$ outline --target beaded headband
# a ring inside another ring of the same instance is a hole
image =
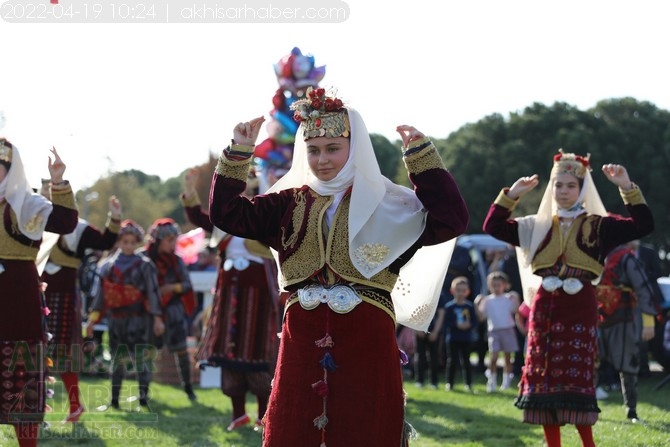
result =
[[[333,138],[350,136],[350,125],[346,108],[343,105],[342,101],[334,96],[327,96],[324,88],[313,89],[309,88],[307,92],[307,98],[296,101],[289,107],[294,111],[294,120],[300,123],[303,130],[303,136],[304,140],[317,137],[324,137]]]
[[[132,235],[136,237],[138,243],[142,242],[144,235],[144,231],[140,225],[129,219],[125,219],[121,224],[119,232],[119,238],[124,235],[128,234]]]
[[[181,233],[178,225],[173,219],[169,218],[163,218],[155,221],[152,225],[149,231],[151,239],[155,241],[161,240],[168,236],[173,235],[177,236]]]
[[[553,170],[558,174],[567,173],[573,175],[579,179],[583,179],[588,171],[591,171],[589,159],[590,159],[590,152],[586,157],[573,154],[575,153],[564,153],[562,149],[559,149],[559,153],[553,157],[554,163]]]

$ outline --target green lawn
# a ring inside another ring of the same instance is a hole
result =
[[[136,402],[122,402],[125,411],[96,412],[94,408],[109,401],[109,379],[82,377],[82,395],[88,411],[76,427],[59,424],[67,409],[61,382],[52,385],[57,395],[48,402],[54,407],[54,412],[48,414],[46,419],[51,422],[51,430],[42,432],[41,446],[188,446],[260,446],[261,435],[248,426],[231,433],[224,430],[231,417],[231,405],[218,389],[197,389],[198,400],[194,403],[189,402],[182,390],[177,387],[153,383],[151,387],[152,397],[150,410],[135,411]],[[475,387],[476,395],[464,393],[458,385],[454,391],[417,389],[412,382],[406,385],[408,396],[408,417],[420,436],[411,447],[478,446],[514,447],[525,446],[543,446],[541,427],[519,423],[521,412],[511,405],[516,392],[511,390],[489,394],[484,391],[483,375]],[[661,373],[655,373],[651,378],[642,379],[640,384],[638,413],[645,421],[645,425],[631,423],[626,420],[620,394],[612,393],[607,401],[601,401],[602,417],[594,429],[596,442],[599,446],[658,447],[670,446],[670,384],[658,391],[652,389],[662,377]],[[12,427],[2,425],[0,429],[0,446],[17,446]],[[563,429],[563,446],[581,446],[574,427],[566,425]],[[121,399],[138,394],[135,380],[126,380]],[[247,409],[251,416],[256,410],[254,400],[249,396]]]

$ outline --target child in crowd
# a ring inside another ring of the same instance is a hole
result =
[[[473,304],[466,299],[470,293],[469,280],[464,276],[460,276],[453,279],[451,286],[451,293],[454,298],[445,305],[445,326],[447,330],[447,340],[449,347],[448,372],[446,390],[450,392],[453,388],[456,368],[461,363],[465,378],[465,390],[472,392],[472,366],[470,360],[472,345],[474,340],[473,331],[477,324],[477,316]]]
[[[514,330],[516,322],[516,316],[519,306],[519,296],[514,292],[507,292],[509,283],[507,275],[499,271],[493,271],[487,277],[487,284],[490,294],[485,296],[481,295],[476,298],[475,304],[479,319],[487,319],[488,340],[490,356],[489,360],[487,392],[494,392],[497,386],[497,362],[500,351],[504,354],[504,364],[502,384],[500,390],[509,389],[512,376],[511,353],[518,351],[518,341]]]
[[[93,327],[101,318],[103,312],[107,312],[109,319],[109,343],[112,354],[112,385],[110,406],[103,405],[97,409],[103,411],[110,407],[120,409],[119,398],[127,359],[133,361],[139,384],[139,404],[144,407],[148,406],[149,383],[151,378],[151,367],[144,351],[152,349],[150,331],[157,337],[162,336],[164,329],[156,269],[151,260],[143,255],[136,253],[136,249],[143,243],[144,230],[132,220],[123,220],[119,233],[118,250],[101,265],[100,270],[103,285],[92,303],[87,326],[87,337],[93,336]]]

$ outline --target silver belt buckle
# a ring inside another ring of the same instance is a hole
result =
[[[559,278],[556,276],[547,276],[549,277],[544,277],[542,280],[542,287],[548,292],[552,292],[556,290],[562,286],[563,285],[563,281]]]
[[[224,271],[229,271],[234,268],[239,271],[242,271],[248,268],[251,262],[247,259],[242,257],[236,258],[229,258],[224,261],[223,267]]]
[[[357,294],[353,288],[345,285],[338,285],[328,288],[314,284],[298,290],[298,297],[301,307],[307,310],[312,310],[322,303],[327,303],[330,309],[337,313],[343,314],[349,312],[362,302],[361,298]]]
[[[579,279],[575,278],[569,278],[562,280],[556,276],[550,276],[543,278],[542,283],[543,288],[548,292],[552,292],[562,287],[564,291],[568,294],[573,295],[577,294],[583,287],[583,283]]]
[[[575,278],[568,278],[563,281],[563,290],[570,295],[574,295],[578,293],[583,287],[583,283],[579,279]]]

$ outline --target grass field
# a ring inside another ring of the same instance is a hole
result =
[[[61,382],[52,385],[57,396],[48,403],[55,409],[45,417],[51,424],[50,430],[41,432],[40,446],[101,446],[118,447],[141,446],[223,446],[227,447],[260,446],[262,436],[248,425],[230,434],[225,428],[231,419],[231,405],[218,389],[197,389],[198,400],[192,404],[178,387],[153,383],[151,387],[152,399],[149,410],[136,411],[137,402],[122,401],[122,411],[96,412],[95,407],[109,402],[109,379],[82,377],[82,394],[87,410],[77,426],[59,424],[68,410]],[[465,393],[459,385],[454,391],[446,392],[442,386],[436,390],[416,388],[412,382],[405,385],[408,395],[408,418],[420,436],[411,443],[411,447],[436,447],[453,446],[466,447],[493,446],[498,447],[543,446],[541,427],[520,423],[521,412],[513,406],[514,390],[486,394],[483,375],[475,387],[476,394]],[[662,379],[662,374],[657,372],[640,382],[638,413],[645,424],[632,424],[626,420],[620,393],[611,393],[608,400],[599,402],[603,413],[593,431],[598,446],[613,447],[670,447],[670,384],[658,391],[652,389]],[[563,447],[581,446],[574,427],[567,426],[563,428]],[[0,447],[17,445],[11,426],[1,425],[0,430]],[[126,380],[121,399],[138,394],[135,380]],[[256,407],[254,400],[249,396],[247,410],[253,420]]]

